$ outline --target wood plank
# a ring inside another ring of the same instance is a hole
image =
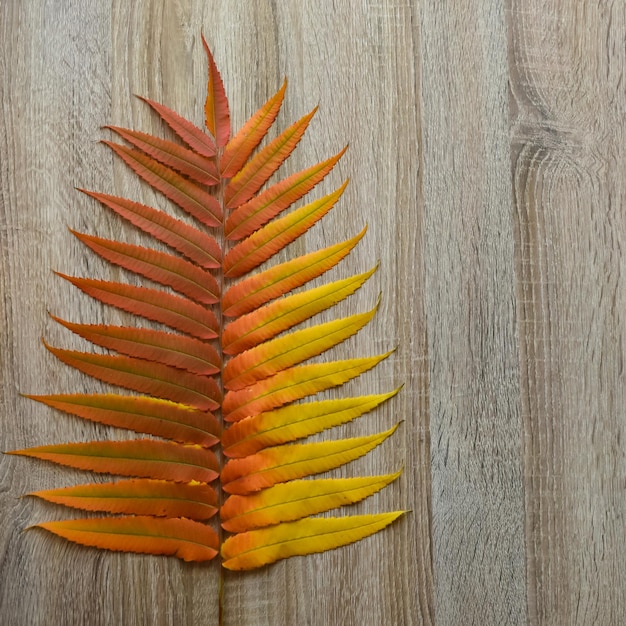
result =
[[[626,596],[624,515],[626,506],[621,493],[626,478],[622,436],[624,425],[624,287],[620,278],[625,266],[621,250],[626,236],[623,173],[625,166],[622,75],[625,59],[623,46],[626,18],[623,5],[557,2],[549,7],[540,2],[512,2],[508,8],[513,127],[511,164],[514,184],[519,341],[522,366],[521,393],[524,433],[524,458],[529,616],[533,623],[578,624],[620,623],[624,617]]]
[[[516,343],[514,243],[508,161],[508,129],[505,19],[500,2],[463,3],[432,2],[423,2],[421,26],[422,64],[423,191],[425,219],[426,308],[430,369],[433,538],[436,620],[442,624],[522,624],[526,621],[522,467],[520,456],[519,365]]]

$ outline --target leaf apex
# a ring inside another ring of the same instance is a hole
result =
[[[405,420],[401,420],[391,427],[391,428],[384,432],[387,438],[394,434],[399,427],[404,421]]]
[[[71,276],[63,273],[57,270],[52,270],[54,275],[55,275],[71,282]]]

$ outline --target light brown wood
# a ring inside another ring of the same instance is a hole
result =
[[[514,220],[516,244],[518,327],[521,374],[527,561],[528,613],[535,622],[546,623],[558,618],[561,623],[609,624],[624,621],[626,588],[622,564],[626,556],[623,489],[626,471],[622,433],[624,426],[624,330],[623,241],[626,234],[624,204],[624,103],[626,94],[621,78],[626,58],[623,46],[626,16],[623,3],[564,3],[561,11],[547,10],[542,2],[512,2],[510,14],[510,59],[515,71],[511,112],[511,158],[514,192]]]
[[[296,171],[351,144],[325,191],[349,175],[351,183],[337,208],[295,246],[300,253],[351,236],[368,223],[368,236],[333,275],[362,271],[379,261],[377,275],[340,310],[365,310],[382,294],[380,310],[369,328],[333,352],[340,358],[398,347],[392,358],[350,386],[355,393],[405,386],[390,403],[341,430],[352,435],[372,433],[404,420],[394,438],[338,474],[371,474],[405,467],[400,481],[354,508],[357,513],[403,508],[412,511],[386,531],[341,550],[281,562],[257,572],[225,575],[225,625],[620,624],[626,614],[626,559],[624,343],[626,293],[623,282],[626,229],[624,89],[626,10],[621,2],[510,0],[457,1],[187,0],[132,2],[0,0],[0,360],[2,450],[66,441],[113,437],[118,433],[47,410],[19,394],[102,390],[104,386],[57,363],[40,341],[71,348],[87,346],[51,321],[47,311],[74,321],[118,323],[128,318],[79,294],[51,271],[98,277],[122,276],[79,246],[66,227],[132,242],[146,240],[73,190],[78,186],[124,195],[165,207],[164,200],[141,184],[99,144],[105,123],[158,132],[161,126],[133,93],[160,100],[201,125],[206,76],[200,33],[205,33],[226,82],[235,129],[289,77],[287,97],[277,125],[283,128],[318,104],[320,109],[285,172]],[[0,623],[14,625],[218,624],[218,564],[188,565],[175,559],[106,553],[74,546],[26,526],[66,515],[56,507],[19,496],[30,491],[84,481],[84,475],[17,457],[0,457]]]

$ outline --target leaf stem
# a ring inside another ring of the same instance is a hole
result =
[[[224,199],[224,193],[227,180],[220,176],[220,182],[216,189],[215,196],[222,210],[222,220],[216,238],[222,253],[221,264],[216,276],[219,287],[219,300],[216,313],[219,331],[217,350],[220,358],[220,370],[218,383],[222,399],[224,395],[224,388],[223,379],[225,354],[223,350],[223,332],[224,328],[223,297],[225,286],[224,264],[223,260],[225,256],[227,242],[225,234],[226,209]],[[219,626],[224,626],[225,594],[225,572],[220,559],[218,590],[219,616]],[[224,500],[224,494],[220,479],[216,487],[218,514],[219,518]],[[216,454],[220,470],[223,469],[224,461],[223,447],[220,440]],[[223,543],[225,533],[218,518],[218,535],[220,549]],[[219,148],[215,159],[218,168],[223,152],[223,148]],[[223,413],[220,405],[218,417],[223,432],[224,426]]]

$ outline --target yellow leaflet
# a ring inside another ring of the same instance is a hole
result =
[[[318,277],[333,267],[348,254],[364,236],[367,228],[366,227],[353,238],[295,258],[248,277],[235,284],[225,292],[222,301],[223,314],[229,317],[236,317],[249,313],[262,305],[291,291]]]
[[[341,187],[331,194],[297,209],[280,219],[276,219],[258,230],[231,249],[224,259],[225,277],[239,277],[249,272],[281,250],[299,237],[331,210],[343,193],[347,185],[347,180]]]
[[[321,181],[333,168],[347,150],[347,146],[331,158],[291,175],[266,189],[233,211],[226,221],[225,226],[226,238],[230,240],[240,240],[251,234],[290,206],[297,200],[303,197]]]
[[[386,527],[406,512],[396,511],[380,514],[351,516],[339,518],[310,518],[294,522],[285,523],[265,529],[256,530],[239,534],[229,538],[223,543],[221,552],[224,567],[231,570],[241,570],[252,569],[281,559],[325,551],[349,544],[371,535]]]
[[[226,354],[236,354],[267,340],[341,301],[359,289],[376,270],[376,266],[369,271],[282,298],[271,303],[251,313],[238,318],[226,326],[223,335],[223,349]]]
[[[223,489],[226,493],[242,495],[263,489],[279,483],[331,470],[362,456],[380,444],[397,429],[396,425],[387,431],[368,436],[315,443],[285,445],[266,449],[256,454],[240,459],[230,460],[225,466],[221,475]]]
[[[346,423],[375,408],[380,404],[398,393],[399,388],[389,393],[289,405],[280,409],[259,414],[245,419],[234,424],[223,433],[222,442],[225,456],[237,458],[250,455],[266,447],[278,445],[314,434],[335,426]]]
[[[343,384],[374,367],[381,361],[388,357],[391,352],[380,355],[325,363],[317,363],[293,367],[282,371],[269,378],[260,381],[241,390],[228,391],[223,401],[222,408],[225,421],[236,422],[246,417],[267,411],[314,394]]]
[[[363,328],[372,319],[378,307],[378,303],[371,311],[335,320],[293,332],[255,347],[231,359],[227,364],[224,371],[224,384],[226,389],[240,389],[317,355],[339,344]]]
[[[393,474],[365,477],[334,479],[299,480],[277,485],[255,494],[243,496],[231,495],[222,507],[220,514],[223,528],[230,532],[241,532],[282,522],[296,520],[327,511],[340,506],[357,502],[375,493],[397,478],[402,471]]]

